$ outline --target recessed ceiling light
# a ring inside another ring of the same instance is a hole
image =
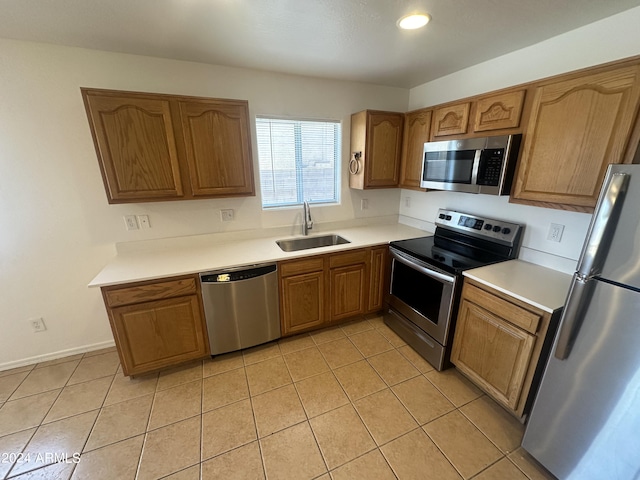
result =
[[[412,14],[403,17],[397,21],[397,25],[402,29],[417,29],[422,27],[426,25],[431,19],[430,15],[426,14]]]

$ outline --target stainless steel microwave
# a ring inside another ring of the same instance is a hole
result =
[[[518,134],[457,140],[430,142],[425,143],[422,168],[422,177],[420,185],[422,188],[498,195],[509,195],[513,179],[522,135]]]

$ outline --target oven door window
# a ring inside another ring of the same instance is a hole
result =
[[[425,275],[397,261],[394,262],[393,279],[391,285],[391,293],[403,302],[417,311],[435,325],[438,325],[440,313],[441,303],[446,296],[444,291],[445,285],[439,281]]]
[[[476,154],[476,150],[464,150],[462,151],[426,152],[423,175],[423,181],[429,181],[449,183],[471,184],[472,180],[474,161]]]

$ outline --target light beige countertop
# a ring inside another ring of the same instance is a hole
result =
[[[301,237],[301,235],[284,234],[269,236],[273,231],[240,232],[237,237],[213,234],[145,242],[132,242],[132,246],[125,245],[118,248],[118,253],[89,284],[90,287],[96,287],[120,284],[209,271],[240,266],[298,258],[327,253],[343,251],[388,243],[392,241],[431,235],[431,232],[397,223],[388,223],[346,228],[336,228],[325,231],[314,229],[309,236],[336,234],[343,236],[352,243],[347,244],[309,249],[295,252],[284,252],[276,245],[276,240]]]
[[[470,270],[464,272],[464,276],[502,292],[551,313],[564,305],[572,277],[567,274],[545,267],[519,260],[512,260]]]

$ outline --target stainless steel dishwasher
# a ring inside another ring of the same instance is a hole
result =
[[[262,264],[202,273],[200,275],[202,294],[210,344],[211,354],[216,355],[258,345],[279,338],[281,334],[280,326],[277,269],[276,264]]]

